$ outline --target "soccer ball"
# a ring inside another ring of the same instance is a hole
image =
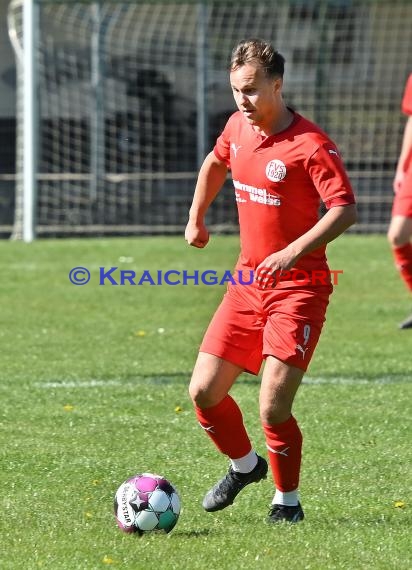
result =
[[[119,529],[127,533],[137,533],[141,535],[146,532],[153,531],[159,531],[170,532],[176,524],[180,513],[180,498],[172,484],[162,476],[149,473],[141,473],[133,476],[122,483],[115,494],[114,503],[114,512]]]

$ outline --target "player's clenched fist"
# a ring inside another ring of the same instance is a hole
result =
[[[189,221],[186,227],[185,234],[185,239],[191,246],[199,248],[204,248],[207,244],[209,240],[209,233],[204,223],[196,223]]]

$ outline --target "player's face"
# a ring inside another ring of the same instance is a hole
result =
[[[250,64],[246,64],[230,73],[230,79],[233,95],[238,108],[250,124],[260,127],[264,127],[272,123],[278,112],[279,95],[282,82],[281,78],[268,78],[261,68]]]

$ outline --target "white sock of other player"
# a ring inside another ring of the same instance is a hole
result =
[[[230,459],[231,464],[232,468],[235,472],[244,473],[249,473],[256,467],[258,460],[256,452],[252,449],[248,454],[240,458],[236,459]]]

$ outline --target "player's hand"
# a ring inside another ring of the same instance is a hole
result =
[[[185,232],[185,239],[191,247],[204,248],[207,244],[209,240],[209,233],[204,223],[194,222],[189,219]]]
[[[399,191],[404,181],[405,176],[405,172],[400,170],[401,171],[397,171],[393,182],[393,190],[395,194]]]
[[[287,247],[270,255],[262,261],[256,269],[255,274],[255,280],[261,289],[265,289],[274,288],[279,280],[279,276],[281,272],[290,270],[295,264],[298,258],[296,254],[292,249]]]

